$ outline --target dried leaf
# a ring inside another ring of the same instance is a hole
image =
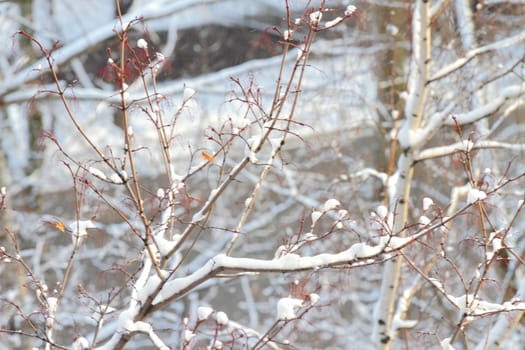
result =
[[[63,222],[59,221],[57,221],[55,225],[56,228],[63,233],[65,232],[65,227]]]
[[[209,162],[215,162],[215,158],[211,155],[204,151],[203,152],[202,150],[201,155],[203,158],[204,159]]]

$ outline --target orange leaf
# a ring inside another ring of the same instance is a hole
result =
[[[206,152],[202,151],[201,154],[201,155],[206,161],[211,162],[215,162],[215,158],[211,155]]]
[[[57,221],[55,225],[56,228],[63,233],[65,232],[65,227],[63,223],[61,221]]]

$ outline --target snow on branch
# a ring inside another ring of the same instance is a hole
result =
[[[444,67],[434,74],[429,81],[429,83],[443,78],[454,72],[459,69],[465,65],[477,56],[483,54],[496,50],[518,44],[520,42],[525,40],[525,31],[509,38],[498,41],[469,51],[464,57],[459,59],[445,67]]]
[[[271,272],[295,272],[334,267],[343,265],[358,266],[366,265],[377,262],[378,258],[383,259],[388,257],[380,255],[401,249],[429,231],[425,230],[415,235],[405,238],[386,236],[381,237],[378,244],[374,246],[363,243],[357,243],[342,252],[333,254],[325,253],[309,257],[296,254],[288,254],[276,259],[270,260],[231,257],[224,254],[217,255],[211,259],[203,266],[188,276],[177,278],[166,283],[154,301],[154,309],[185,294],[193,288],[208,279],[224,273],[248,273]]]
[[[185,294],[208,279],[219,276],[226,276],[230,274],[272,272],[296,272],[336,267],[344,265],[348,267],[356,267],[370,264],[390,258],[388,254],[398,251],[437,228],[447,223],[452,218],[447,218],[442,221],[427,227],[407,237],[385,236],[380,237],[377,245],[373,246],[362,242],[354,244],[347,249],[339,253],[324,253],[312,256],[301,256],[297,254],[288,254],[276,259],[269,260],[231,257],[224,254],[219,254],[210,259],[207,263],[189,275],[168,281],[162,288],[153,303],[153,309],[157,309]],[[472,204],[468,204],[459,210],[458,214],[463,212]]]
[[[446,292],[445,288],[441,282],[433,278],[429,278],[428,280],[433,286],[439,292],[455,307],[459,310],[459,315],[466,318],[469,322],[475,319],[493,315],[496,313],[519,311],[525,311],[525,303],[518,299],[512,299],[512,300],[500,303],[493,303],[482,300],[478,297],[472,294],[465,294],[457,297]]]
[[[513,85],[505,88],[501,90],[497,97],[495,97],[488,103],[469,112],[464,113],[455,115],[455,119],[451,118],[445,121],[445,125],[453,126],[458,124],[461,125],[473,123],[489,116],[500,108],[510,99],[516,98],[525,94],[525,85],[522,84],[518,85]]]
[[[449,300],[460,310],[460,314],[464,314],[469,318],[483,317],[491,315],[498,312],[525,311],[525,302],[513,301],[508,301],[501,304],[497,303],[492,303],[481,300],[470,294],[457,297],[455,297],[448,295]]]
[[[448,156],[455,153],[459,151],[465,151],[465,146],[464,142],[458,142],[451,145],[435,147],[423,150],[415,158],[416,163],[419,161]],[[512,151],[525,151],[525,144],[515,144],[503,142],[487,140],[482,141],[476,141],[469,149],[469,151],[481,149],[504,149]]]

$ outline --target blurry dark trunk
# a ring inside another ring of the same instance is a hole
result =
[[[381,126],[384,155],[384,164],[378,164],[378,170],[386,172],[391,175],[398,158],[397,145],[396,140],[390,140],[388,136],[390,132],[396,125],[403,116],[404,106],[404,100],[400,98],[400,93],[406,90],[407,60],[409,53],[404,43],[410,42],[411,36],[410,24],[411,22],[411,8],[410,1],[405,1],[406,7],[402,8],[385,6],[376,8],[372,11],[375,15],[373,19],[375,28],[380,37],[384,38],[389,44],[387,51],[382,51],[376,58],[377,66],[375,67],[379,84],[378,89],[378,95],[379,99],[390,115],[389,119],[382,116],[381,121],[385,122]],[[388,197],[385,195],[385,203]]]

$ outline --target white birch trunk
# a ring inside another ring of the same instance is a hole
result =
[[[400,144],[402,153],[398,161],[396,190],[390,201],[394,211],[394,221],[393,232],[401,237],[405,236],[404,229],[407,223],[408,207],[413,171],[413,161],[419,145],[414,140],[414,136],[421,124],[427,92],[427,82],[429,78],[430,52],[430,25],[429,0],[418,0],[415,6],[413,20],[413,49],[408,86],[409,95],[406,103],[405,114],[406,122],[400,129],[398,140]],[[392,321],[403,259],[399,257],[388,261],[385,265],[379,299],[374,314],[374,324],[373,339],[377,349],[391,349],[397,333],[392,328]]]

